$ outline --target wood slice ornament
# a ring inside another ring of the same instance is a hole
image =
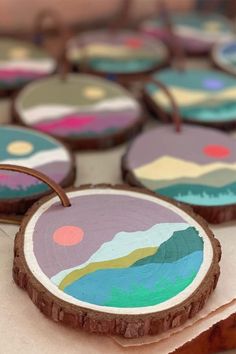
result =
[[[71,186],[75,178],[75,170],[74,159],[70,152],[63,144],[52,138],[44,134],[28,129],[15,126],[9,126],[5,125],[0,127],[0,149],[1,153],[0,164],[5,164],[16,165],[24,167],[33,168],[39,172],[44,173],[56,182],[65,187]],[[6,221],[19,221],[27,210],[37,199],[51,192],[47,185],[30,176],[12,171],[4,171],[0,170],[0,219]]]
[[[67,57],[74,67],[78,68],[84,71],[114,79],[125,83],[135,79],[139,79],[143,76],[167,65],[169,58],[168,52],[164,44],[144,34],[129,30],[120,30],[116,32],[110,32],[106,30],[95,31],[87,32],[71,39],[68,43],[67,50]]]
[[[199,127],[190,125],[182,127],[178,107],[170,91],[166,88],[165,94],[170,101],[172,106],[172,118],[175,124],[175,130],[168,125],[160,126],[138,136],[130,145],[122,160],[122,170],[124,180],[130,184],[144,187],[160,195],[168,197],[184,204],[191,205],[194,211],[199,214],[211,223],[219,223],[231,220],[236,218],[236,188],[235,165],[236,157],[235,153],[236,149],[236,140],[230,136],[215,129]],[[153,80],[152,84],[161,86],[164,83]]]
[[[33,80],[52,74],[56,69],[56,61],[46,51],[30,42],[24,41],[19,39],[7,38],[2,37],[0,40],[0,94],[1,96],[9,94],[19,89],[27,83]]]
[[[67,30],[60,16],[56,11],[50,9],[46,9],[39,12],[33,20],[32,37],[24,40],[15,37],[0,37],[0,96],[8,95],[17,92],[25,85],[30,82],[52,74],[57,70],[57,61],[61,54],[54,50],[47,51],[45,44],[47,35],[52,32],[56,33],[60,38],[60,42],[63,47],[67,34]]]
[[[107,148],[123,142],[136,134],[141,129],[144,119],[140,104],[136,101],[130,93],[121,86],[110,81],[94,76],[83,74],[67,74],[65,80],[59,75],[44,79],[28,85],[20,92],[15,101],[13,110],[16,118],[21,124],[25,125],[54,136],[69,144],[73,149],[90,149]]]
[[[118,16],[109,23],[106,29],[84,32],[73,38],[68,43],[66,52],[67,58],[76,70],[90,73],[109,78],[128,86],[133,80],[139,80],[144,77],[149,73],[169,64],[169,53],[166,47],[162,42],[152,38],[136,30],[131,30],[126,28],[129,22],[129,15],[134,1],[128,0],[122,0],[120,10]]]
[[[173,24],[173,28],[180,44],[188,55],[205,55],[209,53],[215,43],[223,43],[233,38],[233,26],[229,19],[223,16],[213,13],[188,12],[186,13],[170,13],[171,19]],[[168,44],[170,44],[169,32],[166,28],[165,24],[163,24],[162,18],[154,18],[146,21],[140,26],[143,33],[151,35],[155,38],[161,39]]]
[[[229,43],[214,46],[213,50],[212,51],[212,59],[215,66],[231,75],[236,75],[236,42],[234,41],[227,42]]]
[[[94,333],[119,335],[130,338],[159,333],[178,326],[194,315],[203,307],[217,283],[219,272],[220,246],[205,222],[189,209],[183,209],[166,199],[158,197],[152,193],[130,187],[102,185],[92,186],[87,185],[67,192],[71,207],[61,207],[57,196],[46,197],[35,204],[28,212],[15,239],[15,254],[13,272],[15,282],[28,292],[29,296],[41,312],[55,321],[78,329],[82,329]]]
[[[181,70],[173,68],[160,71],[154,74],[153,78],[162,82],[169,90],[178,106],[180,115],[182,120],[188,123],[198,124],[225,129],[230,129],[234,127],[236,122],[236,105],[235,101],[236,87],[236,78],[216,70],[202,69],[185,69]],[[150,83],[145,86],[143,93],[144,100],[149,108],[154,112],[157,117],[166,120],[171,119],[171,105],[166,95],[153,83]]]

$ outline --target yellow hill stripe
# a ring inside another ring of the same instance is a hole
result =
[[[152,51],[148,50],[148,51],[137,49],[130,49],[129,47],[119,46],[115,46],[107,44],[108,45],[96,44],[98,45],[94,44],[92,45],[88,45],[81,49],[76,48],[75,50],[71,49],[70,56],[73,59],[78,59],[84,56],[87,57],[95,57],[99,58],[99,57],[103,58],[105,57],[109,59],[110,58],[122,57],[123,58],[136,57],[149,58],[153,58],[154,55],[158,55],[159,58],[161,54],[161,50],[159,51]]]
[[[130,266],[137,261],[145,257],[152,255],[156,252],[158,248],[156,247],[148,247],[146,248],[138,249],[123,257],[107,261],[99,262],[97,262],[89,264],[83,268],[75,270],[70,273],[63,279],[59,285],[59,289],[64,290],[64,288],[68,286],[75,281],[79,280],[82,277],[88,274],[97,270],[107,269],[112,268],[126,268]]]
[[[139,178],[144,178],[154,180],[170,180],[180,178],[192,177],[197,177],[210,172],[217,170],[226,168],[232,170],[236,170],[236,163],[224,163],[218,162],[205,165],[199,165],[195,163],[181,160],[173,157],[168,156],[164,156],[140,167],[134,170],[134,174]]]
[[[236,87],[223,90],[219,92],[206,92],[182,88],[173,86],[168,87],[174,97],[176,101],[179,106],[184,107],[199,105],[206,103],[211,103],[211,101],[215,102],[224,101],[231,101],[229,100],[235,101],[236,93]],[[155,101],[159,104],[164,107],[169,107],[170,103],[169,99],[163,91],[157,90],[152,96]]]

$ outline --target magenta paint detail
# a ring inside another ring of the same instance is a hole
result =
[[[82,129],[88,126],[88,125],[96,119],[96,117],[85,117],[77,115],[73,114],[75,115],[64,116],[66,117],[61,118],[58,120],[54,120],[50,122],[36,124],[35,127],[36,128],[43,131],[48,132],[53,132],[57,130],[57,128],[63,129],[64,130],[65,128],[65,132],[68,131],[75,131],[73,130],[79,131],[84,130]]]
[[[13,80],[13,79],[37,77],[45,76],[46,72],[45,71],[21,70],[15,70],[5,69],[1,69],[0,72],[0,80]]]
[[[81,113],[71,115],[62,117],[57,120],[50,120],[35,124],[34,128],[41,130],[41,131],[58,135],[63,136],[69,135],[70,133],[81,132],[87,132],[91,131],[97,133],[102,132],[107,129],[112,128],[124,128],[134,123],[138,120],[138,116],[136,111],[122,112],[120,111],[116,113],[115,112],[111,113],[110,112],[98,113],[93,116],[85,116]]]

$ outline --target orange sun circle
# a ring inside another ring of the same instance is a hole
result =
[[[210,157],[215,158],[224,158],[229,156],[230,154],[230,149],[222,145],[206,145],[203,150],[204,154]]]
[[[135,38],[129,38],[125,40],[125,45],[127,45],[129,47],[134,49],[141,48],[143,44],[143,41],[139,38],[133,37]]]
[[[57,229],[56,229],[53,235],[53,239],[56,244],[63,246],[73,246],[81,242],[83,238],[84,234],[84,232],[80,227],[72,226],[63,226]]]

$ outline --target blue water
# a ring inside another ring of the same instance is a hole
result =
[[[203,258],[203,251],[197,251],[173,263],[153,263],[145,265],[127,268],[116,269],[98,270],[83,277],[73,283],[64,289],[64,292],[82,301],[103,306],[112,301],[112,306],[118,306],[117,303],[121,304],[121,298],[114,298],[114,292],[127,295],[127,299],[124,298],[124,307],[132,307],[133,303],[133,297],[132,300],[132,304],[129,304],[128,297],[135,293],[135,303],[137,307],[144,302],[147,304],[149,300],[147,295],[155,293],[158,294],[159,290],[171,292],[171,286],[178,286],[179,282],[184,281],[197,273],[201,265]],[[147,299],[143,299],[143,295],[145,292]]]
[[[153,59],[144,58],[140,59],[120,60],[108,59],[102,58],[104,59],[90,59],[89,64],[94,70],[104,72],[109,72],[118,74],[121,73],[130,73],[146,71],[151,69],[158,65],[160,61],[161,60],[157,58]]]

